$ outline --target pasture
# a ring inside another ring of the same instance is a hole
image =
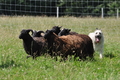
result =
[[[37,17],[27,16],[18,16],[14,17],[6,16],[0,16],[0,80],[120,80],[120,19],[110,18],[100,19],[102,18],[90,18],[92,17],[85,18],[65,17],[58,18],[54,17],[43,17],[35,16]],[[22,41],[18,37],[22,29],[28,29],[41,30],[46,31],[44,30],[50,29],[56,25],[63,26],[63,28],[68,28],[72,30],[81,34],[88,34],[98,28],[102,29],[105,38],[104,51],[104,57],[103,59],[99,59],[99,54],[96,52],[94,55],[95,60],[93,61],[88,60],[84,61],[80,61],[68,60],[66,62],[62,62],[56,61],[48,56],[46,57],[42,56],[37,58],[37,60],[33,60],[32,58],[26,59],[27,54],[25,52],[23,48]]]

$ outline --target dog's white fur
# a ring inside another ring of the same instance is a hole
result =
[[[89,33],[89,35],[88,36],[92,39],[94,50],[99,52],[100,56],[100,58],[103,58],[103,54],[104,44],[104,37],[102,31],[98,29],[96,29],[93,33]],[[100,39],[96,38],[96,36],[99,36]]]

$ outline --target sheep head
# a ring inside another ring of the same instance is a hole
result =
[[[51,30],[46,30],[44,37],[46,39],[47,39],[52,35],[53,31]]]
[[[47,30],[44,36],[45,39],[51,39],[52,38],[53,40],[53,36],[54,37],[58,38],[58,35],[51,30]]]
[[[19,39],[23,39],[27,37],[28,35],[29,37],[29,32],[31,31],[33,35],[33,30],[31,29],[26,29],[28,30],[23,29],[21,32],[20,36],[19,34]]]
[[[54,26],[51,30],[55,33],[57,34],[61,31],[60,28],[62,28],[58,26]]]

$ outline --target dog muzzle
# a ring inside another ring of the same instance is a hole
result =
[[[99,43],[101,38],[101,36],[95,36],[95,43]]]

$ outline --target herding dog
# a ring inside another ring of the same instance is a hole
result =
[[[97,28],[96,29],[93,33],[89,33],[89,35],[88,36],[92,39],[94,50],[99,52],[100,56],[100,58],[103,58],[103,54],[104,44],[104,37],[102,31]]]

